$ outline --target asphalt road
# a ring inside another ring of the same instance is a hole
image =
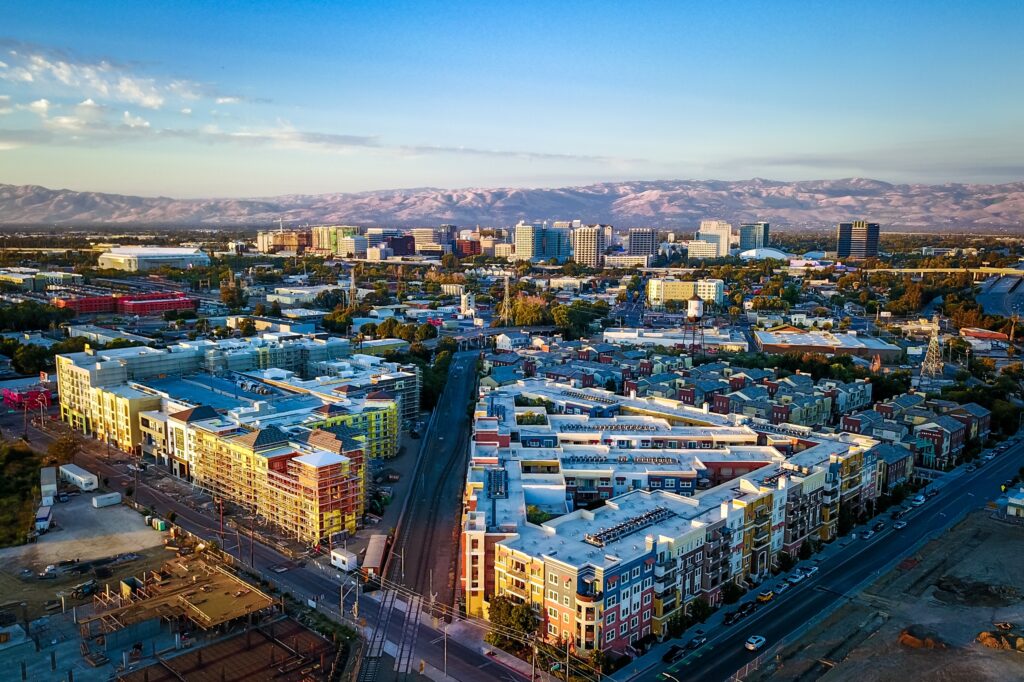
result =
[[[903,518],[910,524],[904,530],[894,530],[887,514],[878,517],[886,522],[887,528],[869,540],[837,540],[850,545],[822,562],[818,574],[798,584],[736,625],[712,633],[707,644],[680,664],[669,667],[659,662],[633,679],[642,680],[671,679],[658,676],[666,670],[680,680],[726,680],[738,670],[755,659],[759,654],[745,650],[743,643],[752,635],[761,635],[767,638],[766,649],[775,645],[838,601],[851,600],[868,584],[902,559],[911,555],[918,542],[938,535],[971,511],[984,507],[987,501],[998,496],[1000,483],[1013,476],[1024,463],[1024,442],[1013,447],[972,473],[958,472],[950,475],[958,477],[936,496]],[[777,579],[765,585],[775,585]]]
[[[141,478],[135,494],[136,499],[165,515],[172,511],[176,513],[175,524],[205,539],[218,541],[223,549],[248,566],[251,557],[254,570],[274,586],[293,595],[299,601],[318,600],[327,613],[337,616],[341,584],[336,571],[323,569],[314,562],[295,562],[259,542],[253,543],[229,530],[220,538],[218,519],[181,503],[157,489],[149,488]],[[500,682],[525,682],[528,678],[475,650],[473,642],[461,642],[449,637],[447,641],[447,671],[452,679],[470,682],[489,680]],[[136,483],[134,473],[127,470],[126,466],[111,463],[119,459],[130,460],[129,456],[111,448],[112,457],[108,460],[106,446],[101,442],[83,438],[83,451],[76,460],[79,465],[109,480],[111,489],[122,490]],[[441,671],[445,665],[445,639],[440,630],[425,624],[419,624],[412,658],[416,666],[421,659]],[[44,450],[58,436],[56,424],[44,430],[28,425],[29,442],[37,449]],[[377,621],[379,608],[378,601],[363,594],[359,597],[359,616],[370,626]],[[0,427],[7,436],[22,433],[22,415],[17,413],[0,416]],[[388,640],[396,643],[401,640],[404,618],[397,612],[387,627]],[[351,591],[346,597],[345,619],[350,625],[354,595]],[[378,679],[384,681],[395,678],[391,669],[381,669]],[[458,471],[454,477],[461,487],[464,471]],[[462,366],[458,355],[452,366]],[[474,372],[470,362],[469,377]],[[465,408],[459,413],[465,418]]]
[[[427,601],[432,597],[444,604],[453,605],[455,594],[455,568],[462,495],[467,460],[470,422],[467,407],[476,385],[476,368],[477,352],[457,353],[452,360],[448,379],[428,429],[423,438],[422,455],[398,531],[395,550],[389,568],[391,578],[424,596]]]

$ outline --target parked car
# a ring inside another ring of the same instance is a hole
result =
[[[744,647],[751,651],[756,651],[763,647],[766,642],[765,636],[754,635],[746,640]]]
[[[786,591],[791,587],[790,583],[783,581],[777,585],[774,591],[776,595],[780,594]]]
[[[706,643],[708,639],[706,635],[701,634],[694,637],[688,642],[687,647],[688,650],[695,650],[702,646]]]
[[[685,653],[684,647],[677,645],[672,645],[662,657],[663,662],[668,663],[673,663],[679,660]]]
[[[875,534],[875,532],[871,530],[868,530],[863,532],[862,537],[864,540],[868,540],[872,538]]]
[[[910,504],[915,507],[919,507],[923,505],[926,501],[926,497],[920,493],[911,500]]]
[[[896,530],[902,530],[902,529],[907,527],[908,523],[905,521],[899,520],[901,521],[897,521],[893,524],[893,528]]]
[[[804,574],[799,572],[795,572],[786,579],[789,584],[794,585],[798,584],[804,580],[805,578]]]
[[[747,602],[741,605],[739,609],[739,613],[744,617],[748,616],[752,614],[756,611],[757,605],[756,603],[751,601],[752,602]]]
[[[890,514],[890,518],[894,520],[898,520],[907,513],[907,510],[903,508],[900,508],[895,510]]]
[[[735,611],[726,612],[723,622],[724,625],[728,626],[732,625],[742,619],[742,615]]]
[[[770,590],[766,590],[759,593],[757,597],[757,601],[761,603],[767,603],[773,600],[775,596],[774,592]]]
[[[818,566],[811,565],[811,566],[804,567],[800,569],[805,577],[809,578],[816,574],[819,570]]]
[[[877,533],[883,531],[886,526],[885,522],[879,521],[872,526],[872,530]]]

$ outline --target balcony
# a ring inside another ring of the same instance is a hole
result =
[[[654,565],[654,578],[662,578],[674,571],[677,567],[677,564],[675,560],[668,560],[659,562]]]
[[[577,600],[586,603],[595,603],[603,599],[603,593],[604,592],[590,589],[577,590]]]
[[[770,539],[770,532],[766,529],[755,532],[753,538],[753,542],[754,546],[760,546],[766,544]]]

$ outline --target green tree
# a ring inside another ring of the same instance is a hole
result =
[[[744,590],[735,583],[736,582],[728,581],[723,584],[721,590],[722,597],[725,604],[732,604],[738,601],[745,594]]]
[[[258,317],[262,317],[266,315],[266,307],[264,303],[257,303],[253,310],[253,314]]]
[[[269,311],[269,315],[273,317],[282,317],[282,310],[280,302],[275,300],[272,303],[271,307]]]
[[[257,333],[255,322],[250,318],[245,318],[240,321],[238,328],[243,337],[251,337]]]
[[[498,596],[491,599],[489,613],[490,621],[498,630],[489,631],[485,638],[488,643],[503,649],[519,649],[522,645],[522,640],[527,640],[535,636],[539,622],[536,614],[531,606],[526,603],[520,604],[508,597]],[[505,636],[504,631],[509,632],[511,636]]]
[[[705,598],[699,597],[690,604],[689,612],[691,620],[695,623],[703,623],[713,614],[714,609]]]
[[[77,436],[71,433],[65,433],[55,440],[51,442],[47,450],[47,456],[59,464],[74,463],[76,457],[81,451],[81,444]]]

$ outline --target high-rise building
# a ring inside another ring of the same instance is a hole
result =
[[[689,259],[695,259],[714,258],[718,257],[718,246],[717,242],[712,242],[701,240],[690,240],[687,246],[687,255]]]
[[[739,236],[740,240],[739,247],[741,251],[763,248],[767,247],[769,243],[769,223],[765,222],[758,222],[756,223],[746,223],[741,225],[739,229]]]
[[[385,228],[375,227],[367,229],[365,235],[367,239],[368,247],[377,247],[385,244],[387,239],[391,237],[398,237],[402,234],[400,230],[396,228]]]
[[[589,225],[584,227],[579,227],[572,231],[572,241],[573,257],[576,263],[591,268],[598,268],[602,266],[604,252],[606,247],[604,225]]]
[[[698,240],[716,244],[716,257],[728,257],[730,251],[732,236],[732,226],[728,222],[720,220],[705,220],[701,222],[700,229],[696,236]]]
[[[656,255],[657,251],[657,234],[655,229],[651,228],[631,228],[629,231],[628,255]]]
[[[569,258],[571,254],[571,228],[550,226],[545,223],[526,223],[522,221],[515,226],[515,259],[520,260],[539,261],[553,259],[563,261]]]
[[[359,234],[359,228],[354,226],[344,226],[334,225],[332,226],[319,226],[312,228],[312,248],[317,251],[334,254],[338,253],[338,242],[342,238]]]
[[[863,259],[877,257],[878,251],[880,229],[878,223],[869,223],[865,221],[855,221],[837,224],[837,258]]]
[[[275,253],[283,251],[292,252],[299,254],[303,253],[305,249],[311,246],[312,241],[311,232],[302,230],[275,230],[273,231],[259,231],[257,237],[257,248],[262,253]]]

